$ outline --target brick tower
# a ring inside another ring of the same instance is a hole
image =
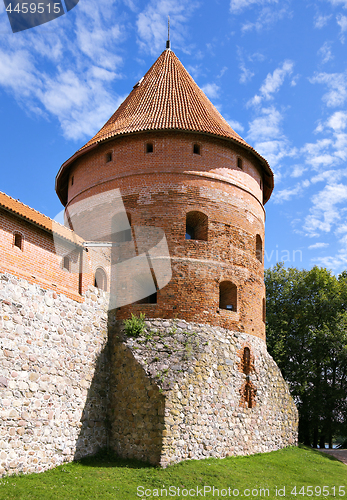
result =
[[[113,347],[114,388],[111,398],[112,444],[122,456],[135,457],[164,465],[183,459],[267,451],[295,443],[297,414],[285,383],[271,357],[267,354],[265,340],[265,290],[263,276],[263,263],[265,204],[273,190],[273,175],[267,161],[233,130],[199,88],[172,51],[168,49],[163,52],[110,119],[90,141],[63,164],[56,178],[57,195],[68,210],[78,202],[86,203],[93,197],[116,189],[120,191],[132,232],[121,240],[125,246],[134,240],[134,227],[160,227],[165,233],[171,258],[172,278],[161,290],[153,277],[156,290],[142,300],[117,308],[118,327],[131,314],[145,313],[148,333],[146,345],[122,337]],[[81,226],[80,237],[91,223],[87,216]],[[112,276],[106,276],[107,282],[112,284]],[[96,262],[93,272],[98,272]]]

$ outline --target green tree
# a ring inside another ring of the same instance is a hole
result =
[[[267,312],[266,325],[268,349],[280,368],[289,386],[299,411],[299,440],[316,448],[319,441],[322,446],[326,439],[331,447],[333,434],[337,432],[346,433],[347,425],[347,272],[335,277],[328,269],[315,267],[309,271],[292,268],[287,269],[280,263],[273,268],[265,271],[265,280],[267,296]]]

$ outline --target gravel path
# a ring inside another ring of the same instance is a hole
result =
[[[326,453],[331,455],[342,462],[347,465],[347,450],[345,449],[341,450],[331,449],[327,449],[325,450],[323,449],[318,450],[322,452],[322,453]]]

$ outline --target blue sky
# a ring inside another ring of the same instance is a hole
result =
[[[275,174],[275,191],[267,205],[265,267],[284,259],[287,265],[308,269],[315,265],[326,267],[338,273],[347,268],[347,67],[346,60],[347,38],[347,0],[232,0],[228,1],[154,0],[147,2],[132,0],[80,0],[79,4],[67,14],[51,22],[23,32],[12,34],[4,7],[0,3],[0,74],[1,190],[51,217],[55,216],[62,208],[54,190],[54,180],[60,165],[97,132],[165,48],[168,14],[171,19],[171,38],[172,48],[191,75],[234,129],[268,160]]]

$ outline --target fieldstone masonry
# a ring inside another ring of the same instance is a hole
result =
[[[265,342],[254,336],[204,324],[194,324],[179,320],[155,320],[146,321],[146,332],[140,337],[135,339],[127,338],[121,321],[117,321],[112,345],[110,399],[114,412],[111,416],[111,444],[120,455],[127,458],[133,457],[164,466],[187,459],[199,459],[211,456],[220,457],[266,452],[297,444],[298,414],[285,382],[277,366],[267,351]],[[247,375],[240,370],[241,356],[244,346],[250,348],[254,368],[249,374],[250,382],[256,389],[254,405],[251,409],[243,402],[242,391]]]
[[[93,453],[107,444],[106,416],[107,412],[108,365],[105,361],[107,336],[107,298],[105,293],[92,287],[86,294],[85,302],[81,304],[53,291],[48,291],[8,274],[1,274],[0,279],[0,474],[24,472],[39,472],[65,462]]]

